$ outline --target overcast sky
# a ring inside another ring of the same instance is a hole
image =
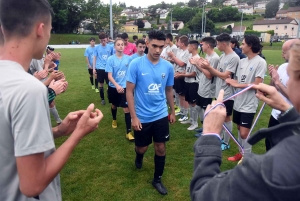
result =
[[[162,2],[162,0],[112,0],[113,5],[115,3],[119,4],[117,3],[122,2],[126,2],[126,6],[128,7],[132,5],[133,6],[137,7],[142,6],[140,7],[145,8],[151,5],[154,5]],[[188,2],[188,0],[164,0],[164,2],[169,4],[170,3],[176,4],[178,2]],[[104,3],[110,3],[110,0],[100,0]]]

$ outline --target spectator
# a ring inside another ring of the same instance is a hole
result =
[[[235,38],[231,38],[231,42],[230,40],[231,44],[230,42],[231,47],[236,54],[240,57],[240,59],[246,58],[247,57],[243,54],[241,48],[240,50],[240,45],[237,39]]]
[[[222,156],[220,147],[221,141],[219,134],[222,128],[226,114],[226,108],[220,105],[211,111],[204,120],[203,134],[194,145],[195,155],[194,172],[190,187],[190,191],[192,200],[204,200],[215,201],[224,200],[237,201],[241,200],[250,201],[256,200],[271,201],[277,200],[280,201],[298,201],[300,188],[300,170],[299,172],[300,161],[298,157],[300,150],[300,120],[299,116],[300,108],[300,90],[295,90],[300,88],[300,69],[299,65],[300,61],[300,42],[298,41],[291,47],[288,70],[290,79],[287,85],[287,92],[294,107],[287,103],[277,91],[274,87],[263,84],[255,85],[254,89],[258,90],[257,97],[272,107],[281,111],[279,118],[280,125],[273,128],[265,129],[260,130],[247,141],[252,145],[267,136],[272,136],[272,149],[263,155],[249,154],[245,155],[242,163],[231,170],[220,174],[220,167]],[[212,102],[212,106],[207,107],[207,111],[217,104],[222,102],[224,92],[221,91],[217,100]]]

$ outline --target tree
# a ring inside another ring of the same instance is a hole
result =
[[[197,7],[198,5],[196,0],[189,0],[188,5],[190,7]]]
[[[187,34],[191,33],[191,30],[187,27],[182,28],[180,31],[179,29],[179,34],[183,35],[187,35]]]
[[[126,3],[124,2],[119,2],[119,7],[124,8],[126,8]]]
[[[199,11],[188,24],[189,24],[189,28],[191,29],[195,32],[201,33],[202,31],[202,11]],[[214,30],[215,26],[213,22],[213,21],[208,18],[206,20],[205,31],[207,32],[211,32],[209,31]]]
[[[144,28],[145,24],[143,21],[144,20],[138,19],[136,23],[136,24],[140,30],[140,28]]]
[[[212,0],[212,4],[214,7],[218,7],[222,5],[223,1],[221,0]]]
[[[157,25],[161,24],[160,23],[160,15],[158,15],[157,18]]]
[[[271,18],[275,17],[277,12],[279,9],[279,4],[280,4],[279,0],[273,0],[269,2],[266,6],[265,14],[265,18]]]
[[[185,3],[183,2],[177,2],[175,6],[176,7],[186,6],[185,5]]]
[[[161,3],[161,9],[167,9],[168,8],[165,2],[163,0]]]
[[[161,31],[165,31],[165,26],[163,24],[161,27]]]
[[[184,22],[182,23],[186,23],[188,22],[198,13],[199,9],[200,8],[194,8],[186,7],[182,8],[178,7],[173,8],[172,17],[178,20],[180,20]],[[170,13],[167,15],[170,16]]]

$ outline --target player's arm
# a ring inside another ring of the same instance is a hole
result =
[[[201,67],[197,62],[196,65],[195,65],[197,69],[203,73],[208,79],[212,79],[213,76],[212,75],[207,69],[201,68]]]
[[[171,58],[174,63],[181,67],[187,66],[186,65],[186,63],[185,63],[178,58],[174,56]]]
[[[91,69],[93,65],[94,64],[90,64],[89,61],[88,57],[84,57],[86,58],[86,62],[89,68]]]
[[[289,97],[287,91],[287,87],[285,86],[278,80],[279,81],[274,82],[274,85],[279,92],[288,99],[289,99]]]
[[[259,77],[256,77],[254,82],[252,83],[248,83],[242,84],[244,83],[238,83],[238,81],[233,79],[226,79],[226,83],[236,88],[245,88],[249,86],[249,84],[253,84],[258,85],[258,84],[263,82],[263,78]]]
[[[126,86],[126,98],[131,117],[133,119],[137,118],[136,111],[135,112],[134,94],[135,84],[131,83],[132,82],[127,81]]]

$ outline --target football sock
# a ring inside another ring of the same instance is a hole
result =
[[[100,97],[103,101],[104,99],[104,94],[103,87],[100,87]]]
[[[111,108],[111,112],[112,114],[113,120],[116,120],[117,111],[117,107],[116,109]]]
[[[227,144],[229,144],[230,136],[224,129],[222,130],[224,133],[224,142]],[[224,122],[225,126],[227,127],[230,132],[232,132],[232,125],[233,127],[232,121],[228,122]]]
[[[94,81],[93,77],[90,77],[91,86],[92,85],[94,85]]]
[[[98,88],[98,81],[99,80],[95,79],[95,88]]]
[[[125,113],[125,121],[126,125],[127,133],[131,132],[131,118],[130,113]]]
[[[161,177],[163,174],[165,163],[166,156],[159,156],[155,154],[154,159],[155,169],[154,176],[154,180],[156,181],[160,181]]]
[[[61,123],[62,121],[59,116],[58,112],[56,108],[56,106],[55,106],[51,108],[50,107],[50,112],[53,116],[55,120],[57,123]]]

